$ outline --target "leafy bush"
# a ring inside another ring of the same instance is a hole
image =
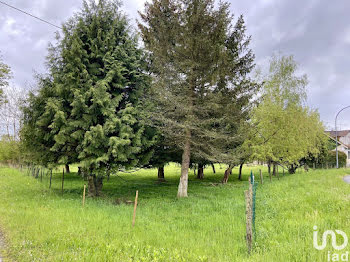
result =
[[[328,154],[325,159],[325,164],[331,167],[337,166],[336,165],[336,152],[334,151],[329,151]],[[338,151],[338,159],[339,167],[346,167],[347,157],[347,156],[344,152]]]
[[[8,164],[12,164],[19,163],[19,162],[21,158],[21,154],[20,149],[19,142],[11,139],[6,136],[5,136],[1,138],[0,143],[0,163]]]

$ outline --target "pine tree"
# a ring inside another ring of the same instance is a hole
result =
[[[153,118],[156,123],[161,123],[158,127],[165,136],[173,140],[176,145],[182,149],[181,175],[178,191],[178,197],[187,197],[188,173],[191,156],[197,159],[204,159],[211,162],[230,162],[232,158],[232,150],[242,143],[238,131],[241,123],[247,120],[248,114],[247,106],[252,96],[256,91],[257,85],[249,79],[248,74],[253,68],[254,55],[249,48],[250,37],[246,36],[243,16],[239,17],[235,25],[230,24],[233,18],[229,12],[229,4],[220,2],[215,9],[215,0],[156,0],[145,4],[145,12],[140,14],[142,20],[139,25],[146,48],[149,52],[151,68],[154,76],[153,81],[153,97],[157,106]]]

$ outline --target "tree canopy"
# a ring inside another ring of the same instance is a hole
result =
[[[148,128],[139,98],[149,86],[149,81],[145,71],[145,66],[142,50],[138,48],[137,38],[132,32],[126,18],[119,9],[119,1],[107,0],[102,0],[97,3],[92,1],[84,1],[82,10],[63,25],[63,36],[57,38],[57,45],[52,45],[48,56],[49,76],[40,81],[44,82],[37,95],[31,98],[31,102],[26,119],[25,139],[40,144],[33,147],[43,149],[42,152],[53,152],[47,155],[48,161],[64,164],[79,162],[84,166],[89,174],[89,194],[98,195],[102,185],[102,178],[105,173],[122,168],[129,168],[147,163],[152,153],[151,147],[155,139],[154,132]],[[41,133],[45,134],[42,139],[30,139],[33,132],[38,137]]]
[[[2,61],[1,56],[0,59],[0,105],[5,101],[4,90],[3,92],[3,87],[7,86],[9,84],[8,80],[10,80],[12,76],[11,70],[9,66]]]
[[[320,148],[326,138],[324,134],[324,128],[317,111],[309,109],[304,103],[306,100],[306,91],[307,79],[306,75],[296,76],[297,65],[292,56],[274,56],[271,61],[269,73],[266,78],[262,93],[261,103],[257,106],[252,115],[252,122],[256,129],[256,131],[252,138],[253,157],[267,162],[284,164],[292,167],[298,164],[301,159],[310,155],[316,155],[320,153]]]
[[[224,2],[218,3],[217,8],[214,0],[155,0],[145,4],[145,9],[141,16],[142,20],[139,25],[146,48],[149,53],[150,66],[153,76],[153,90],[152,97],[156,106],[152,115],[159,128],[165,137],[172,140],[183,151],[182,158],[182,168],[178,192],[178,197],[187,197],[188,170],[191,156],[217,162],[225,162],[232,158],[231,150],[242,142],[238,131],[241,121],[245,121],[248,116],[249,101],[257,90],[257,85],[250,80],[249,75],[254,66],[254,55],[249,47],[250,37],[246,35],[246,30],[243,17],[238,17],[236,23],[232,25],[233,17],[229,11],[229,4]]]

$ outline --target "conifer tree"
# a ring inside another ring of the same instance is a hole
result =
[[[158,169],[158,181],[160,182],[164,182],[165,180],[164,166],[171,162],[180,163],[181,163],[181,149],[178,148],[175,144],[171,144],[170,141],[165,140],[164,136],[160,134],[157,135],[157,140],[156,144],[152,147],[153,149],[153,154],[148,164],[149,167],[153,167]]]
[[[220,2],[216,9],[214,0],[154,0],[146,4],[139,25],[146,48],[149,52],[151,68],[153,75],[153,97],[157,106],[152,118],[161,125],[157,126],[166,137],[173,140],[176,145],[182,149],[181,175],[178,190],[178,197],[187,197],[188,173],[191,156],[197,159],[204,159],[211,162],[230,162],[232,158],[232,150],[243,142],[238,133],[240,124],[246,120],[248,116],[249,101],[257,89],[257,85],[250,80],[248,74],[254,66],[254,56],[249,47],[250,37],[246,35],[243,17],[239,17],[236,24],[232,24],[233,17],[229,14],[229,3]]]
[[[37,90],[29,92],[26,104],[22,107],[23,115],[22,124],[23,122],[22,128],[20,131],[21,144],[25,161],[29,164],[36,164],[51,168],[59,164],[58,160],[63,152],[55,152],[51,150],[55,142],[54,139],[54,134],[50,127],[56,112],[54,108],[47,106],[51,104],[54,104],[57,98],[55,91],[52,84],[52,79],[46,75],[36,75],[37,83]]]
[[[152,153],[151,147],[155,139],[154,132],[147,126],[141,103],[139,98],[149,86],[149,80],[145,73],[145,65],[142,51],[138,47],[137,38],[132,32],[125,16],[121,13],[119,1],[109,0],[100,0],[97,4],[94,0],[84,1],[82,10],[63,25],[63,37],[58,39],[58,45],[51,46],[48,62],[52,79],[52,94],[45,103],[45,110],[40,116],[37,125],[43,125],[39,128],[45,128],[53,139],[48,143],[51,151],[58,155],[57,163],[65,164],[80,162],[89,173],[89,196],[99,196],[102,186],[102,180],[104,175],[120,168],[129,168],[147,163]]]

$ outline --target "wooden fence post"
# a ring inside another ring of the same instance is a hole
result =
[[[263,184],[263,180],[262,171],[260,168],[259,172],[260,170],[260,176],[261,184]]]
[[[85,200],[85,194],[86,190],[86,186],[84,183],[83,197],[83,203],[82,204],[84,208]]]
[[[51,168],[50,175],[50,180],[49,189],[51,189],[52,175],[52,170]]]
[[[251,198],[250,189],[243,192],[245,193],[246,211],[246,237],[248,252],[250,255],[252,248],[252,218],[251,213],[252,209],[251,202]]]
[[[62,193],[63,195],[64,185],[64,172],[65,174],[64,169],[63,167],[62,180]]]
[[[137,202],[138,198],[138,190],[136,190],[136,193],[134,207],[133,218],[132,225],[134,228],[135,223],[136,215]]]

